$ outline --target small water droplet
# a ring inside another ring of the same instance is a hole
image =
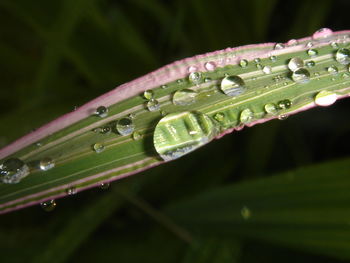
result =
[[[307,62],[306,65],[306,66],[310,68],[315,66],[315,62],[311,60]]]
[[[217,112],[214,116],[214,119],[219,122],[223,122],[225,118],[225,114],[221,112],[220,112],[218,114]]]
[[[188,69],[188,73],[196,72],[198,70],[197,66],[190,66]]]
[[[166,85],[161,85],[162,90],[163,89],[167,89],[169,87]]]
[[[272,72],[272,68],[269,66],[264,66],[263,69],[262,69],[265,74],[270,74]]]
[[[183,79],[178,79],[175,81],[179,84],[183,83]]]
[[[252,214],[250,209],[248,207],[244,206],[243,206],[241,210],[241,215],[244,220],[246,220],[250,219],[251,215]]]
[[[272,62],[276,62],[277,61],[277,57],[273,55],[274,56],[271,56],[269,57]]]
[[[280,115],[278,117],[279,120],[284,120],[288,118],[288,115],[284,114]]]
[[[116,125],[116,129],[119,133],[120,134],[124,136],[131,134],[134,130],[135,126],[132,120],[132,119],[126,117],[119,120],[118,121]]]
[[[110,134],[111,132],[111,127],[107,126],[105,126],[101,128],[100,127],[99,132],[102,134]]]
[[[315,104],[319,106],[329,106],[336,102],[337,98],[337,95],[333,92],[325,90],[321,90],[315,97]]]
[[[333,49],[338,49],[339,47],[337,43],[335,42],[331,42],[330,45]]]
[[[47,157],[41,160],[40,159],[39,166],[42,171],[46,171],[53,168],[55,165],[55,163],[51,158]]]
[[[241,123],[248,123],[252,121],[254,116],[254,113],[248,108],[242,111],[240,115],[240,119]]]
[[[193,72],[189,74],[189,81],[194,84],[199,84],[202,80],[202,73],[200,72]]]
[[[329,37],[333,34],[333,31],[331,29],[327,28],[322,28],[318,30],[312,35],[313,39],[317,40]]]
[[[49,212],[53,211],[55,209],[56,205],[56,204],[55,200],[50,200],[40,203],[40,205],[44,211]]]
[[[349,78],[350,76],[350,74],[346,72],[347,73],[343,73],[342,76],[344,79],[347,78]]]
[[[96,115],[102,118],[106,117],[108,114],[108,108],[107,108],[104,106],[100,106],[96,109],[95,113]]]
[[[290,108],[292,104],[290,100],[286,99],[285,99],[283,100],[282,100],[277,103],[278,107],[278,108],[283,109],[288,109]]]
[[[206,62],[204,65],[205,69],[209,71],[211,71],[215,70],[216,66],[216,64],[215,63],[210,61],[211,62]]]
[[[42,145],[42,143],[41,142],[37,142],[35,145],[38,147],[41,147]]]
[[[110,187],[110,183],[108,182],[104,182],[106,183],[101,183],[99,187],[101,188],[99,189],[105,190],[109,188]]]
[[[196,102],[196,98],[198,94],[197,92],[189,89],[183,89],[175,92],[173,96],[173,100],[172,100],[175,105],[182,105],[180,106],[190,105]]]
[[[264,108],[266,113],[274,115],[277,114],[278,111],[277,106],[273,103],[268,103],[266,104],[265,104]]]
[[[241,94],[245,92],[244,82],[243,79],[238,76],[228,76],[224,78],[223,78],[221,82],[220,88],[226,95],[231,96],[236,96]]]
[[[241,59],[239,63],[239,65],[243,68],[244,68],[248,66],[248,60],[244,59]]]
[[[256,58],[255,57],[254,62],[257,64],[261,63],[261,59],[260,58]]]
[[[135,119],[136,115],[137,114],[131,113],[127,116],[131,119]]]
[[[67,195],[74,195],[78,192],[77,191],[76,187],[71,187],[67,189],[66,190]]]
[[[169,114],[161,119],[156,126],[153,139],[155,149],[163,160],[168,161],[178,158],[202,146],[212,140],[217,133],[216,127],[208,116],[199,112],[182,112],[176,113]]]
[[[104,152],[105,146],[101,143],[95,143],[93,146],[93,150],[97,153],[101,153],[103,150]]]
[[[132,136],[134,140],[138,140],[143,136],[138,132],[134,132]]]
[[[330,74],[335,75],[339,74],[338,73],[338,68],[336,66],[332,65],[331,66],[327,68],[327,70]]]
[[[212,79],[208,77],[206,77],[205,79],[204,77],[204,82],[210,82]]]
[[[24,162],[17,158],[10,158],[3,162],[0,166],[0,180],[2,183],[9,184],[14,184],[18,183],[30,173],[29,168]]]
[[[276,43],[274,47],[275,50],[279,50],[285,48],[284,44],[280,43]]]
[[[147,90],[145,91],[144,91],[143,95],[145,99],[150,100],[153,98],[154,94],[155,93],[151,90]]]
[[[298,83],[306,83],[310,81],[310,73],[307,69],[303,68],[299,68],[301,69],[298,69],[292,73],[292,80]]]
[[[350,62],[350,50],[345,48],[340,48],[342,49],[338,49],[335,56],[337,62],[341,63],[342,64],[349,64]]]
[[[161,116],[163,116],[167,115],[167,112],[163,110],[160,111]]]
[[[259,63],[260,64],[256,64],[256,68],[261,69],[263,68],[263,65]]]
[[[152,99],[148,101],[146,105],[149,111],[154,112],[152,111],[156,111],[160,109],[160,105],[156,99]]]
[[[301,58],[297,57],[293,57],[295,58],[291,58],[288,63],[288,68],[293,72],[299,69],[304,67],[304,62]]]
[[[315,49],[309,49],[308,48],[307,53],[310,57],[314,57],[318,55],[318,51]]]
[[[290,39],[287,43],[287,45],[292,46],[294,46],[298,44],[298,41],[295,39]]]
[[[305,46],[305,47],[310,48],[314,45],[313,44],[312,42],[308,42]]]

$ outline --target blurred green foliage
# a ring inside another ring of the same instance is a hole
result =
[[[349,259],[350,196],[349,121],[349,101],[344,100],[329,108],[316,109],[290,118],[282,122],[274,121],[229,135],[183,158],[112,184],[108,190],[94,189],[57,201],[58,205],[55,211],[47,213],[35,206],[0,217],[0,246],[1,262],[258,262],[337,262],[341,259]],[[349,29],[348,12],[350,5],[348,1],[336,1],[218,0],[214,1],[192,0],[163,1],[159,0],[60,0],[52,1],[0,0],[0,77],[1,81],[0,118],[2,125],[0,140],[2,146],[120,84],[147,73],[175,60],[223,48],[270,41],[280,42],[309,35],[321,27],[329,27],[334,30]]]

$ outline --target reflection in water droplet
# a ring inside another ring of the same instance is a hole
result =
[[[319,106],[329,106],[336,102],[337,98],[337,95],[333,92],[325,90],[321,90],[315,97],[315,104],[317,104]]]
[[[194,84],[199,84],[202,80],[202,73],[200,72],[191,72],[193,73],[189,74],[189,78],[188,76],[190,82]]]
[[[243,206],[241,210],[241,215],[243,219],[247,220],[251,217],[251,213],[252,214],[250,209],[248,207],[244,206]]]
[[[7,184],[15,184],[20,182],[24,177],[28,176],[30,172],[28,167],[24,162],[17,158],[10,158],[3,162],[0,166],[0,182]]]
[[[329,37],[333,34],[333,31],[331,29],[327,28],[322,28],[318,30],[312,35],[313,39],[317,40]]]
[[[241,123],[248,123],[252,121],[254,116],[254,113],[248,108],[242,111],[240,115],[240,119]]]
[[[189,89],[183,89],[175,92],[173,96],[173,100],[172,100],[175,105],[179,105],[183,106],[186,105],[190,105],[196,102],[197,92]]]
[[[204,65],[205,69],[209,71],[211,71],[215,70],[216,66],[217,65],[213,62],[206,62]]]
[[[328,66],[327,70],[330,74],[335,75],[339,74],[338,73],[338,68],[335,66],[333,65],[329,67]]]
[[[120,134],[124,136],[131,134],[134,130],[135,126],[132,120],[133,119],[127,118],[123,118],[119,120],[118,121],[116,125],[116,129],[118,132]]]
[[[155,128],[153,140],[155,149],[163,160],[168,161],[178,158],[202,146],[210,141],[215,137],[217,130],[214,124],[207,115],[197,112],[181,112],[179,113],[175,113],[169,114],[161,119]]]
[[[283,109],[288,109],[290,108],[292,104],[290,100],[286,99],[284,100],[282,100],[277,103],[278,107],[278,108]]]
[[[238,76],[228,76],[222,79],[220,88],[226,95],[231,96],[236,96],[241,94],[245,92],[244,82],[243,79]]]
[[[309,49],[308,51],[307,49],[307,54],[311,57],[313,57],[318,55],[318,51],[315,49]]]
[[[105,190],[109,188],[110,187],[110,183],[108,182],[104,182],[106,183],[101,183],[99,187],[101,188],[99,189]]]
[[[48,158],[43,158],[41,161],[40,159],[39,166],[42,171],[46,171],[54,167],[55,166],[55,162],[50,158],[46,157]]]
[[[153,98],[154,94],[155,93],[151,90],[147,90],[145,91],[144,91],[143,95],[145,99],[150,100]]]
[[[299,68],[301,69],[298,69],[292,73],[292,80],[298,83],[306,83],[310,81],[310,74],[308,70],[304,68]]]
[[[93,146],[93,150],[97,153],[101,153],[105,148],[105,146],[103,144],[99,143],[95,143]]]
[[[239,65],[243,68],[244,68],[248,66],[248,61],[245,59],[241,59],[239,63]]]
[[[277,106],[273,103],[269,103],[265,104],[264,108],[266,113],[274,115],[277,114],[278,110],[277,111]]]
[[[160,106],[157,100],[156,99],[152,99],[148,101],[146,105],[149,111],[156,111],[160,109]]]
[[[269,66],[264,66],[263,69],[262,69],[265,74],[270,74],[272,72],[272,68]]]
[[[106,117],[108,114],[108,108],[107,108],[104,106],[100,106],[96,109],[95,114],[102,118]]]
[[[304,62],[301,58],[297,57],[293,57],[295,58],[291,58],[288,63],[288,68],[292,71],[294,72],[295,71],[300,68],[303,68],[304,66]]]
[[[44,211],[49,212],[53,211],[55,209],[56,205],[56,204],[55,200],[50,200],[40,203],[41,206]]]
[[[341,63],[342,64],[349,64],[350,62],[350,50],[345,48],[340,48],[342,49],[338,49],[335,56],[337,62]]]

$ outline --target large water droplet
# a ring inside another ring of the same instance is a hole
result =
[[[107,108],[104,106],[100,106],[96,109],[95,114],[102,118],[106,117],[108,114],[108,108]]]
[[[104,151],[105,147],[102,143],[96,143],[92,146],[93,148],[93,150],[97,153],[102,153],[100,152]]]
[[[202,73],[200,72],[193,72],[189,74],[189,81],[194,84],[198,84],[201,83],[202,79]]]
[[[189,89],[183,89],[175,92],[173,96],[173,103],[176,105],[181,105],[181,106],[193,104],[196,100],[197,92]]]
[[[292,78],[295,82],[302,83],[306,83],[310,81],[310,73],[307,69],[303,68],[299,68],[301,69],[298,69],[292,73]]]
[[[254,113],[248,108],[242,111],[240,115],[240,119],[241,123],[248,123],[252,121],[254,116]]]
[[[169,114],[161,119],[155,128],[153,140],[155,148],[163,160],[168,161],[178,158],[198,148],[212,140],[215,137],[217,130],[214,124],[208,116],[199,112],[181,112],[179,113],[175,113]]]
[[[131,134],[134,130],[135,126],[131,118],[123,118],[119,120],[118,121],[116,125],[116,129],[119,133],[120,134],[124,136]]]
[[[50,200],[40,203],[41,206],[44,211],[49,212],[53,211],[55,209],[56,205],[56,204],[55,200]]]
[[[331,105],[336,102],[337,98],[337,95],[333,92],[325,90],[318,92],[317,95],[315,97],[315,104],[317,104],[319,106],[327,106]]]
[[[295,71],[300,68],[303,68],[304,66],[304,62],[301,58],[297,57],[293,57],[295,58],[291,58],[288,63],[288,68],[292,71],[294,72]]]
[[[42,171],[46,171],[54,167],[55,165],[55,163],[51,158],[47,157],[40,160],[39,165],[39,166]]]
[[[338,49],[335,56],[336,60],[337,61],[342,64],[349,64],[350,62],[350,50],[345,48],[340,48],[342,49]]]
[[[327,70],[330,74],[335,75],[339,74],[338,73],[338,68],[336,66],[332,65],[331,66],[327,68]]]
[[[150,100],[153,98],[154,94],[155,93],[151,90],[147,90],[145,91],[144,91],[143,95],[145,99]]]
[[[277,114],[278,110],[277,111],[277,106],[273,103],[267,103],[264,107],[266,113],[274,115]]]
[[[312,35],[313,39],[317,40],[329,37],[333,34],[333,31],[331,29],[327,28],[322,28],[318,30]]]
[[[160,105],[158,101],[156,99],[152,99],[148,101],[146,105],[149,111],[156,111],[160,109]]]
[[[222,79],[220,88],[226,95],[231,96],[236,96],[241,94],[245,92],[245,88],[243,79],[238,76],[228,76]]]
[[[3,183],[8,184],[12,184],[19,183],[24,177],[28,176],[30,172],[28,167],[24,162],[17,158],[10,158],[0,165],[0,181]]]
[[[204,65],[205,69],[209,71],[211,71],[215,70],[216,66],[217,65],[213,62],[206,62]]]

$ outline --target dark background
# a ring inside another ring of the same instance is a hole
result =
[[[179,59],[211,51],[248,44],[267,42],[285,42],[292,38],[300,38],[310,35],[319,28],[328,27],[335,31],[349,29],[349,1],[242,0],[238,1],[218,0],[214,1],[186,0],[165,1],[157,0],[122,0],[118,1],[96,0],[0,0],[0,147],[5,145],[45,123],[106,92],[119,85]],[[249,180],[287,170],[348,156],[350,144],[349,101],[343,100],[328,108],[318,108],[291,117],[283,121],[276,120],[226,136],[183,158],[112,184],[108,190],[94,189],[57,201],[57,208],[51,213],[44,212],[38,207],[32,207],[0,217],[0,262],[232,262],[220,254],[221,237],[214,237],[199,249],[201,257],[196,258],[196,251],[177,230],[160,211],[165,207],[196,194],[221,185]],[[237,262],[338,262],[337,259],[248,239],[231,238],[225,245],[239,248]],[[119,192],[119,184],[128,189],[138,188],[136,198]]]

